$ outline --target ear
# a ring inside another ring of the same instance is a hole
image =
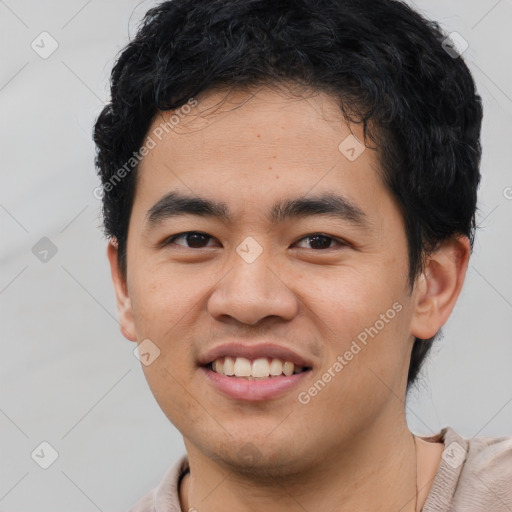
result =
[[[131,341],[137,341],[134,318],[131,302],[128,291],[127,282],[121,271],[118,260],[118,248],[116,239],[109,241],[107,248],[107,254],[110,264],[112,279],[116,295],[118,312],[119,314],[121,331],[125,338]]]
[[[471,251],[468,238],[464,236],[456,236],[442,243],[438,249],[428,257],[424,272],[417,278],[414,288],[415,306],[411,323],[411,335],[421,339],[428,339],[434,336],[447,321],[453,309],[461,291],[464,281]]]

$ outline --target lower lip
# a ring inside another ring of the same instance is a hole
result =
[[[205,367],[201,367],[200,369],[213,387],[228,397],[235,399],[249,401],[263,401],[277,398],[296,387],[310,374],[311,370],[306,371],[288,376],[283,376],[259,380],[248,380],[244,378],[229,377],[217,373]]]

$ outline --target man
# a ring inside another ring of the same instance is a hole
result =
[[[174,0],[149,11],[135,39],[122,52],[112,72],[112,99],[98,118],[95,129],[109,255],[123,336],[137,343],[147,381],[162,410],[182,434],[188,454],[171,467],[158,486],[131,510],[136,511],[304,510],[353,511],[495,511],[512,509],[512,439],[464,439],[449,427],[429,439],[412,435],[405,419],[405,398],[439,329],[445,324],[461,291],[473,242],[480,157],[481,101],[454,41],[403,3],[387,0],[306,0],[277,2],[268,0]]]

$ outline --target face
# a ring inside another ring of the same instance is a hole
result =
[[[213,91],[197,99],[197,104],[180,117],[179,125],[162,136],[140,163],[136,193],[129,225],[126,281],[115,277],[124,336],[151,348],[143,369],[151,390],[163,411],[184,436],[188,450],[242,471],[294,472],[334,457],[372,429],[387,428],[403,413],[403,405],[394,395],[404,396],[418,296],[409,293],[406,233],[399,209],[379,176],[379,153],[361,148],[350,132],[363,141],[362,128],[345,124],[334,99],[321,93],[297,97],[275,89],[262,88],[255,93]],[[228,356],[242,374],[249,359],[249,371],[268,373],[274,359],[293,362],[295,374],[257,379],[222,375],[211,370],[223,371]],[[169,113],[156,117],[148,135],[155,132]],[[217,208],[196,202],[194,210],[187,198],[211,202]],[[111,247],[111,263],[116,271],[115,252]]]

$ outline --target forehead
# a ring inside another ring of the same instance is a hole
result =
[[[301,96],[277,89],[262,88],[252,91],[213,91],[196,98],[195,105],[182,111],[162,112],[156,116],[148,133],[151,138],[157,129],[173,115],[173,129],[162,134],[156,145],[143,159],[139,167],[136,199],[142,195],[147,212],[165,195],[175,190],[232,204],[234,212],[260,206],[268,199],[268,206],[284,196],[293,197],[339,192],[360,205],[375,203],[374,198],[386,192],[378,174],[379,163],[377,153],[360,145],[363,138],[361,126],[345,124],[338,102],[331,96],[324,93],[312,92]],[[343,153],[348,139],[361,152],[354,160]]]
[[[248,90],[225,90],[209,91],[194,99],[195,107],[185,109],[178,108],[173,117],[173,128],[166,135],[186,144],[179,146],[179,156],[191,150],[202,149],[193,156],[198,157],[209,151],[218,151],[224,148],[236,149],[244,147],[248,152],[252,148],[265,146],[275,149],[275,153],[289,148],[288,158],[294,151],[299,159],[310,147],[321,153],[337,148],[341,138],[352,133],[362,141],[362,128],[357,126],[349,127],[344,121],[337,100],[328,94],[314,91],[303,91],[301,94],[275,86]],[[153,121],[150,133],[169,118],[169,113],[160,112]]]
[[[147,135],[154,140],[156,146],[143,159],[140,165],[141,170],[163,161],[174,168],[182,164],[190,168],[196,167],[196,162],[207,166],[233,164],[240,172],[249,167],[253,172],[264,160],[267,164],[263,170],[274,170],[272,160],[286,160],[290,166],[297,164],[297,172],[309,164],[319,169],[329,164],[355,168],[363,168],[356,161],[351,165],[340,150],[340,145],[349,138],[362,150],[363,132],[361,125],[349,125],[344,121],[338,101],[333,96],[317,91],[290,91],[281,85],[248,90],[217,90],[205,92],[185,105],[171,112],[159,112],[154,118]],[[371,150],[365,151],[360,160],[375,170],[379,165],[377,154]],[[214,156],[216,161],[209,161]]]

